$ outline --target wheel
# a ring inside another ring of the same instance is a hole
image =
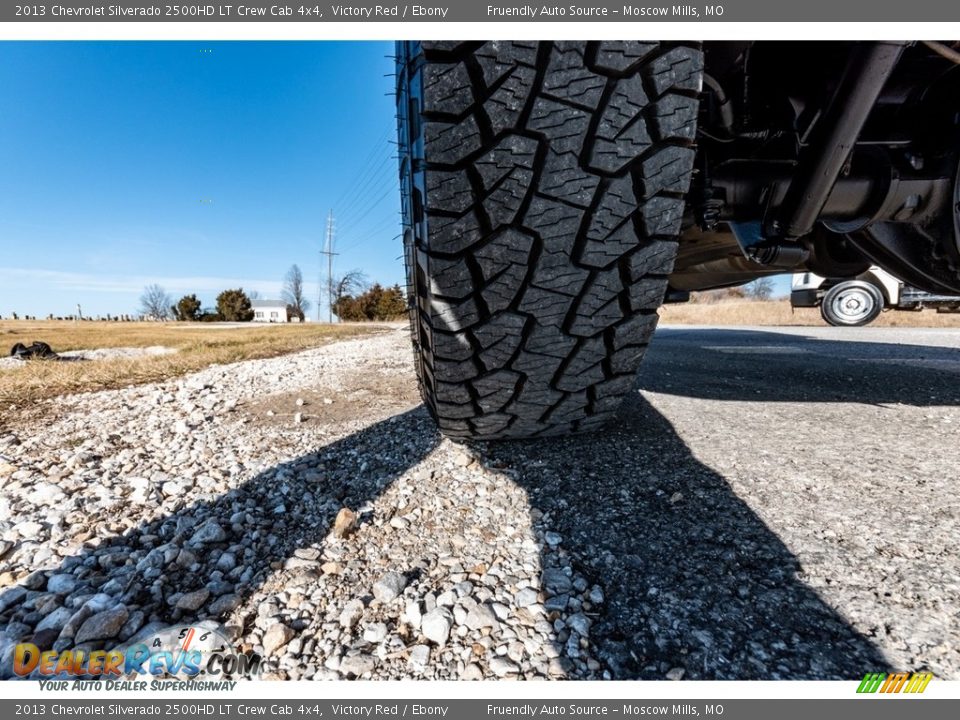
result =
[[[703,56],[695,45],[640,42],[402,42],[398,44],[398,112],[401,182],[412,328],[422,395],[444,434],[481,439],[533,437],[594,429],[608,419],[635,383],[635,374],[657,319],[673,263],[692,169]]]
[[[821,301],[821,315],[826,322],[834,326],[861,326],[869,324],[880,314],[884,306],[884,298],[880,289],[872,283],[856,280],[840,282],[828,290]]]

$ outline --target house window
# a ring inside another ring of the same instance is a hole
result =
[[[271,319],[275,319],[278,317],[278,313],[274,311],[272,312],[271,313]]]
[[[255,313],[255,317],[258,318],[263,318],[263,312],[261,311],[256,311]]]

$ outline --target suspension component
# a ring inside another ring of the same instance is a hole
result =
[[[851,53],[850,58],[823,116],[817,123],[806,151],[801,153],[796,173],[777,216],[765,233],[770,236],[794,240],[809,233],[821,214],[872,108],[896,65],[906,44],[901,42],[858,43]]]

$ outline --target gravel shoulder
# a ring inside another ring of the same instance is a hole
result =
[[[4,430],[12,413],[32,413],[47,400],[70,394],[125,388],[136,384],[159,383],[213,366],[274,357],[322,346],[330,342],[383,331],[385,325],[372,323],[358,324],[293,323],[285,324],[253,323],[219,323],[67,321],[0,320],[0,343],[11,349],[17,342],[28,346],[38,341],[45,342],[67,362],[43,360],[22,362],[14,358],[0,358],[0,406],[9,412],[0,413],[0,433]],[[78,358],[85,362],[68,362]]]
[[[859,678],[868,670],[932,670],[939,678],[960,678],[960,569],[957,495],[960,336],[943,330],[933,339],[885,329],[889,335],[752,329],[666,328],[658,330],[634,393],[607,432],[573,438],[468,446],[441,439],[418,399],[406,330],[399,329],[276,358],[217,366],[167,382],[63,397],[43,426],[15,422],[0,437],[0,671],[8,673],[13,645],[22,640],[57,649],[113,647],[172,623],[211,619],[223,622],[239,647],[263,653],[272,662],[268,677],[297,679],[666,678]]]

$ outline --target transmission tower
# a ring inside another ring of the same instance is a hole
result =
[[[333,314],[332,309],[334,294],[333,263],[333,257],[339,253],[333,252],[334,242],[334,218],[332,208],[328,214],[326,233],[326,249],[320,251],[320,255],[327,255],[327,274],[328,322],[332,323]],[[321,288],[318,292],[319,298],[318,305],[322,305],[322,297],[323,293],[321,284]],[[318,321],[320,318],[320,312],[318,306]]]

